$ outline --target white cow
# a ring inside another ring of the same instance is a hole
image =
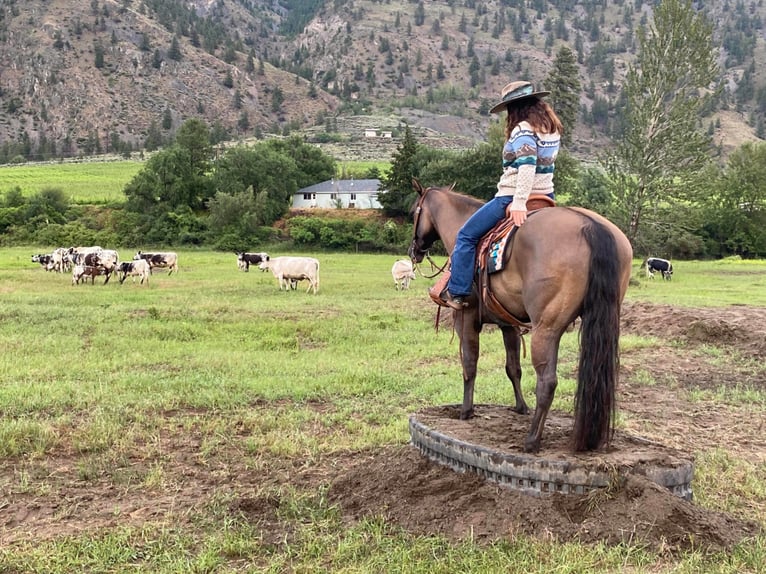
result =
[[[298,281],[305,279],[309,281],[309,286],[306,293],[313,289],[313,293],[316,294],[319,286],[319,262],[317,259],[308,257],[276,257],[274,258],[267,258],[258,265],[261,270],[270,270],[274,276],[278,279],[280,289],[290,290],[293,284]]]
[[[401,259],[394,262],[391,272],[397,290],[405,290],[409,289],[410,281],[416,278],[413,267],[412,261],[408,259]]]

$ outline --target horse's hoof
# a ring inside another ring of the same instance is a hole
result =
[[[523,448],[524,452],[529,453],[535,453],[539,452],[540,448],[540,442],[532,440],[526,440]]]
[[[473,418],[473,409],[472,409],[468,411],[461,411],[460,416],[460,420],[469,420],[467,419]]]
[[[517,406],[513,408],[513,411],[519,414],[526,415],[530,413],[530,412],[529,408],[525,405],[521,406]]]

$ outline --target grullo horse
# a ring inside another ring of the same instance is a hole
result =
[[[630,279],[632,250],[629,240],[615,225],[600,215],[582,208],[548,207],[532,213],[515,234],[501,270],[488,276],[489,289],[511,317],[531,326],[531,360],[536,373],[536,406],[523,447],[526,452],[540,451],[544,426],[557,386],[557,364],[560,340],[566,329],[580,316],[580,351],[574,411],[573,450],[597,450],[608,443],[613,433],[619,361],[620,308]],[[521,366],[520,361],[521,333],[518,326],[497,317],[480,302],[475,282],[468,308],[453,311],[455,327],[459,334],[464,388],[460,419],[471,419],[474,408],[474,389],[479,353],[479,335],[483,324],[497,324],[502,331],[506,354],[505,372],[514,386],[515,412],[526,414],[529,410],[521,392]],[[451,187],[423,187],[415,180],[414,185],[419,196],[414,208],[413,238],[409,250],[413,263],[420,263],[436,240],[440,239],[451,254],[459,228],[482,204],[480,200],[453,191]]]

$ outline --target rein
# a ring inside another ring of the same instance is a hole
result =
[[[425,257],[431,265],[431,269],[437,269],[436,272],[431,275],[424,274],[419,263],[416,267],[421,276],[427,279],[431,279],[443,273],[449,264],[449,257],[440,268],[433,260],[427,250],[425,253]],[[423,203],[427,195],[432,188],[430,187],[424,189],[418,200],[415,210],[413,221],[413,229],[414,233],[417,233]]]
[[[436,272],[431,275],[424,274],[422,270],[418,264],[417,267],[418,271],[422,277],[427,279],[431,279],[443,273],[449,264],[449,257],[445,262],[440,268],[434,261],[427,252],[425,258],[429,261],[432,270],[436,267]]]

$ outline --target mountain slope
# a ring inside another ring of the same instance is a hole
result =
[[[485,113],[509,79],[525,77],[542,86],[559,46],[568,45],[578,56],[584,115],[577,129],[573,152],[589,157],[605,146],[620,84],[636,49],[636,29],[651,16],[651,3],[578,0],[459,0],[420,2],[397,0],[268,1],[264,0],[26,0],[0,0],[0,143],[26,155],[70,156],[97,150],[138,149],[158,130],[166,139],[186,118],[199,117],[231,139],[311,128],[313,132],[339,132],[342,139],[360,139],[364,134],[358,123],[342,121],[347,116],[370,116],[368,127],[399,127],[408,122],[419,136],[434,136],[441,146],[464,147],[483,139],[491,118]],[[764,78],[753,62],[764,54],[761,19],[766,7],[713,2],[703,8],[715,23],[715,40],[721,46],[721,78],[727,90],[715,113],[700,119],[725,151],[756,137],[766,104]]]

